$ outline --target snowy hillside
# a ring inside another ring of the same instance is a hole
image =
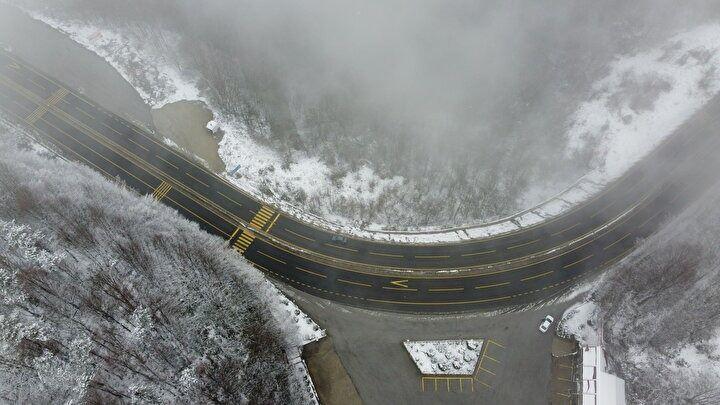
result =
[[[609,364],[612,371],[625,379],[629,403],[645,404],[694,403],[712,404],[720,402],[720,293],[717,285],[720,281],[720,253],[716,242],[720,237],[720,187],[715,186],[703,199],[679,217],[666,224],[661,232],[647,240],[639,249],[613,268],[596,283],[587,301],[570,308],[565,314],[559,325],[559,333],[574,336],[582,343],[593,345],[603,343],[611,357]]]
[[[303,401],[302,376],[295,374],[286,357],[286,349],[317,338],[322,332],[258,272],[216,237],[210,236],[172,210],[111,183],[88,168],[63,161],[43,151],[18,150],[16,144],[35,150],[36,146],[3,130],[0,139],[0,364],[0,398],[14,402],[43,403],[110,402],[114,401],[175,403],[250,402],[294,403]]]

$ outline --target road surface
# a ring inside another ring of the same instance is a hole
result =
[[[666,216],[680,209],[706,188],[708,181],[697,181],[704,176],[705,166],[697,163],[713,159],[718,137],[706,129],[716,127],[720,103],[716,99],[705,109],[716,112],[700,114],[703,118],[685,126],[623,177],[586,203],[557,217],[518,231],[487,238],[452,243],[406,244],[347,237],[347,243],[334,242],[331,232],[287,215],[251,196],[183,154],[157,140],[152,134],[101,107],[10,53],[0,51],[0,109],[38,130],[44,141],[69,158],[90,166],[110,178],[117,178],[139,193],[149,195],[176,210],[208,232],[224,238],[258,268],[271,276],[306,292],[353,305],[408,312],[451,312],[522,304],[558,294],[581,278],[613,263],[631,251],[637,240],[654,232]]]

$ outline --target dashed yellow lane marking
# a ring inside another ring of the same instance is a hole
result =
[[[192,174],[188,172],[184,173],[190,178],[203,185],[209,188],[209,185],[201,180],[192,175]]]
[[[415,255],[414,257],[417,259],[430,259],[428,260],[435,259],[447,259],[451,257],[448,255]]]
[[[536,242],[540,241],[540,239],[536,239],[531,241],[515,245],[509,246],[505,249],[510,250],[526,246],[532,244],[536,243]]]
[[[15,70],[19,70],[20,68],[20,67],[16,62],[12,61],[6,65],[8,67]]]
[[[539,278],[544,277],[553,273],[554,273],[554,270],[550,270],[539,274],[527,277],[521,279],[523,282]]]
[[[234,199],[219,191],[217,193],[221,196],[233,203],[239,206],[240,207],[244,206],[243,205],[235,201]]]
[[[315,239],[311,238],[295,232],[289,229],[285,228],[284,229],[285,231],[293,235],[306,240],[313,242],[315,242]]]
[[[287,264],[286,262],[273,256],[261,251],[258,251],[259,254],[268,258],[279,263],[283,264]]]
[[[497,287],[508,285],[511,283],[509,282],[501,282],[503,283],[499,283],[483,285],[475,286],[475,289],[483,289]]]
[[[428,288],[428,292],[447,292],[462,291],[465,289],[462,287],[458,287],[456,288]]]
[[[128,137],[126,137],[127,140],[133,144],[146,151],[150,151],[145,146],[139,143]]]
[[[393,287],[383,286],[382,289],[394,291],[400,291],[415,292],[419,290],[415,288],[403,287]]]
[[[312,275],[323,278],[327,278],[327,276],[313,271],[296,266],[296,269]]]
[[[590,218],[594,218],[610,208],[616,204],[619,201],[615,200],[603,208],[591,215]]]
[[[578,260],[567,265],[563,266],[563,268],[567,268],[582,262],[594,256],[594,254],[590,254],[590,255],[584,257]]]
[[[609,249],[610,248],[628,237],[629,236],[632,234],[628,232],[629,233],[627,233],[612,243],[603,248],[605,250]]]
[[[353,285],[370,288],[373,285],[365,283],[364,283],[338,278],[337,277],[337,281],[343,283]]]
[[[152,194],[153,198],[159,201],[169,193],[172,188],[172,186],[168,183],[164,181],[162,181],[158,187],[154,190]]]
[[[370,255],[385,257],[397,258],[401,258],[405,257],[403,255],[393,254],[384,253],[374,252],[369,252]]]
[[[356,249],[340,246],[334,244],[328,243],[323,243],[324,245],[338,249],[348,251],[354,252],[358,252],[358,250]]]
[[[492,253],[497,251],[494,248],[493,250],[489,250],[485,251],[471,253],[461,254],[462,257],[469,257],[487,254]]]
[[[576,227],[580,225],[580,223],[577,223],[573,225],[565,228],[561,230],[551,234],[551,236],[555,236],[559,235]]]
[[[657,216],[662,213],[662,211],[658,211],[649,217],[638,226],[638,228],[642,228],[643,227],[653,219]]]
[[[165,159],[159,155],[156,154],[155,156],[160,160],[166,164],[176,169],[177,170],[179,170],[179,167]]]

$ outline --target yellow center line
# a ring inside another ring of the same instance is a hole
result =
[[[554,270],[550,270],[550,271],[527,277],[521,279],[522,282],[527,281],[546,276],[551,274],[554,273]]]
[[[631,235],[630,231],[620,238],[615,241],[609,245],[603,248],[603,250],[606,250],[610,248],[616,244],[627,238],[627,237]]]
[[[383,253],[375,252],[369,252],[370,255],[380,256],[385,257],[398,258],[402,258],[405,256],[394,254]]]
[[[505,249],[510,250],[525,246],[538,242],[541,239],[535,239],[535,240],[511,246],[509,246]]]
[[[327,278],[327,276],[313,271],[296,266],[296,269],[312,275],[323,278]]]
[[[490,250],[478,252],[473,253],[461,254],[462,257],[466,257],[482,255],[492,253],[497,251],[494,249],[492,250]]]
[[[584,261],[594,256],[594,254],[591,254],[578,260],[567,265],[563,266],[563,268],[567,268]]]
[[[369,288],[373,286],[372,285],[364,283],[347,280],[337,278],[337,281],[343,283],[360,286]]]
[[[456,288],[428,288],[428,292],[448,292],[459,291],[463,291],[464,289],[463,287],[460,287]]]
[[[557,232],[551,234],[551,236],[555,236],[559,235],[576,227],[580,225],[580,223],[577,223],[573,225],[565,228]]]
[[[323,243],[324,245],[338,249],[345,250],[345,251],[358,252],[358,250],[356,249],[340,246],[328,243]]]
[[[270,255],[258,250],[257,252],[262,255],[270,259],[280,263],[283,264],[287,264],[285,261],[278,259]]]
[[[285,228],[284,229],[284,230],[291,234],[303,239],[313,242],[316,240],[311,238],[295,232],[289,229]]]
[[[209,188],[209,185],[206,183],[198,179],[188,172],[184,173],[189,177],[201,184],[205,185],[204,186]]]
[[[475,289],[483,289],[496,287],[508,285],[511,283],[509,282],[501,282],[503,283],[498,283],[485,285],[475,286]]]

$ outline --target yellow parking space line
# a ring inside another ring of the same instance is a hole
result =
[[[315,242],[315,239],[311,238],[295,232],[289,229],[285,228],[284,229],[285,231],[293,235],[306,240],[313,242]]]
[[[594,254],[591,254],[578,260],[574,262],[567,265],[563,266],[563,268],[567,268],[582,262],[594,256]]]
[[[491,371],[481,367],[478,367],[478,370],[488,373],[494,376],[496,375],[495,373]]]
[[[338,278],[337,281],[343,283],[348,284],[365,287],[369,288],[373,285],[364,283],[347,280]]]
[[[526,246],[532,244],[536,243],[536,242],[540,241],[540,239],[536,239],[531,241],[515,245],[509,246],[505,249],[510,250]]]
[[[356,249],[340,246],[328,243],[323,243],[324,245],[338,249],[348,251],[354,252],[358,252],[358,250]]]
[[[459,287],[457,288],[428,288],[428,292],[446,292],[463,291],[464,289],[463,287]]]
[[[602,249],[605,250],[607,250],[608,249],[625,239],[632,234],[629,232],[628,232],[620,238],[615,241],[609,245],[608,245]]]
[[[500,361],[486,354],[485,354],[483,358],[486,359],[490,360],[496,363],[501,363]]]
[[[492,388],[492,386],[482,381],[477,379],[476,377],[474,380],[474,381],[478,382],[487,388]]]
[[[493,250],[489,250],[485,251],[471,253],[461,254],[462,257],[468,257],[482,255],[492,253],[497,251],[494,248]]]
[[[572,369],[574,368],[571,366],[566,365],[562,364],[557,364],[560,366],[558,367]]]
[[[369,252],[370,255],[385,257],[398,258],[402,258],[405,256],[401,255],[393,254],[374,252]]]
[[[501,282],[503,283],[499,283],[483,285],[476,286],[473,288],[478,289],[484,289],[489,288],[503,286],[508,285],[511,283],[509,282]]]
[[[327,278],[327,276],[313,271],[296,266],[296,269],[312,275],[323,278]]]
[[[539,278],[544,277],[553,273],[554,273],[554,270],[550,270],[542,273],[527,277],[521,279],[523,282]]]
[[[504,349],[505,347],[504,345],[492,339],[487,339],[487,342]]]
[[[261,251],[258,251],[258,253],[272,260],[282,264],[287,264],[286,262],[268,254]]]

